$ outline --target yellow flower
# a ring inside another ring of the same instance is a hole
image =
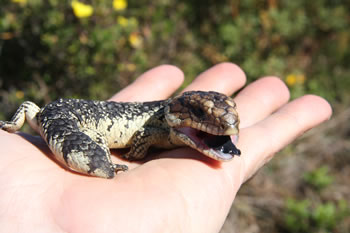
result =
[[[289,74],[286,78],[286,83],[290,86],[291,86],[295,85],[296,81],[296,75],[294,74]]]
[[[126,69],[131,72],[135,71],[136,69],[136,65],[132,63],[128,63],[127,65],[126,63]]]
[[[27,2],[27,0],[11,0],[12,2],[17,3],[23,5],[25,5]]]
[[[125,0],[113,0],[113,8],[117,11],[121,11],[125,9],[126,9],[127,5],[127,1]]]
[[[129,21],[126,17],[122,16],[118,16],[117,19],[118,24],[122,26],[122,27],[126,27],[128,25]]]
[[[129,38],[129,42],[132,47],[135,48],[140,48],[142,46],[143,40],[141,36],[137,33],[133,33],[131,34],[130,34]]]
[[[23,99],[24,95],[24,92],[19,90],[15,92],[15,95],[17,99]]]
[[[71,6],[76,17],[81,18],[88,17],[92,15],[93,11],[93,7],[91,5],[85,4],[76,0],[74,0],[71,2]]]
[[[289,86],[293,86],[297,84],[302,84],[304,83],[306,78],[305,79],[305,75],[301,74],[289,74],[286,78],[286,82]]]

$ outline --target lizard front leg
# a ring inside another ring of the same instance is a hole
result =
[[[153,127],[144,127],[137,131],[134,135],[132,139],[130,151],[126,154],[125,153],[122,157],[129,160],[139,160],[144,158],[150,146],[155,145],[166,147],[168,146],[168,141],[169,131],[161,128]]]

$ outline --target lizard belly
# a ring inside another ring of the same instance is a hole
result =
[[[109,148],[125,148],[130,147],[132,143],[132,139],[134,135],[145,123],[147,119],[139,117],[131,121],[125,118],[111,119],[106,119],[103,124],[99,124],[97,127],[97,130],[105,135],[107,142]]]

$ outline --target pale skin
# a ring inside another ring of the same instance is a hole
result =
[[[332,111],[328,102],[318,96],[308,95],[289,102],[289,91],[283,82],[274,77],[264,77],[242,89],[235,97],[241,119],[239,147],[243,154],[229,162],[219,163],[205,157],[192,149],[182,148],[169,151],[158,152],[146,162],[141,163],[124,161],[113,155],[114,162],[129,165],[130,171],[119,174],[111,180],[85,176],[66,170],[49,158],[53,156],[41,138],[24,134],[11,134],[0,130],[0,224],[2,232],[218,232],[222,226],[238,191],[242,184],[253,175],[280,150],[304,132],[316,126],[330,118]],[[184,75],[178,68],[168,65],[162,65],[146,72],[133,83],[112,97],[113,101],[143,101],[165,99],[172,95],[182,83]],[[185,90],[212,90],[231,95],[244,86],[246,81],[243,71],[236,65],[229,63],[222,63],[202,72]]]

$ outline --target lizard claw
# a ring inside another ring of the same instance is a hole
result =
[[[119,171],[127,171],[128,170],[128,166],[127,165],[115,164],[114,163],[114,168],[116,173]]]

